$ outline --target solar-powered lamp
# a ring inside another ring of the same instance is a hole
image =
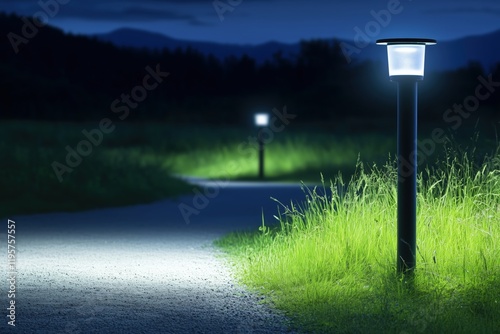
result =
[[[425,49],[426,45],[432,45],[436,44],[436,40],[430,39],[402,38],[397,39],[381,39],[376,41],[377,45],[387,45],[389,75],[391,80],[395,81],[399,78],[409,76],[416,80],[422,80],[424,76],[425,58]]]
[[[259,131],[258,135],[259,153],[259,178],[262,179],[264,178],[264,143],[262,137],[262,131]],[[254,117],[255,123],[256,126],[260,128],[267,127],[269,124],[269,114],[267,113],[256,113]]]
[[[398,97],[397,101],[398,133],[397,149],[398,157],[398,194],[397,198],[398,212],[397,272],[412,275],[416,264],[416,204],[417,148],[417,83],[424,78],[425,52],[425,46],[436,44],[436,40],[430,39],[400,38],[398,39],[383,39],[377,40],[376,45],[387,45],[389,76],[391,81],[397,82]]]

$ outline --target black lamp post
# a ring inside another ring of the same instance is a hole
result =
[[[259,179],[264,179],[264,144],[262,136],[262,132],[260,129],[258,133],[259,155]],[[255,125],[260,128],[262,128],[268,126],[269,122],[269,114],[267,113],[258,113],[256,114],[255,115]]]
[[[398,135],[397,147],[398,161],[397,230],[397,272],[412,275],[416,265],[416,224],[417,168],[417,82],[423,80],[424,75],[425,55],[425,46],[436,44],[434,39],[424,39],[404,38],[402,39],[381,39],[375,42],[379,45],[387,45],[389,74],[391,80],[397,83],[398,97],[397,101]]]

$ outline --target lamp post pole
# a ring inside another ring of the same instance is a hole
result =
[[[397,106],[397,116],[398,120],[397,133],[398,178],[397,215],[397,271],[401,273],[411,273],[415,267],[416,263],[416,211],[417,205],[416,201],[417,191],[417,164],[416,160],[417,148],[417,80],[412,76],[396,78],[398,98]]]
[[[264,179],[264,146],[265,146],[262,133],[263,128],[269,126],[269,113],[257,113],[254,117],[255,124],[259,129],[258,135],[257,135],[259,155],[258,177],[262,180]]]
[[[382,39],[377,41],[377,45],[387,45],[390,80],[397,83],[397,139],[398,171],[397,217],[397,272],[403,274],[408,278],[413,276],[416,265],[416,223],[417,201],[417,82],[423,80],[425,60],[425,46],[436,44],[436,40],[426,39],[402,38],[404,39]]]
[[[261,131],[260,130],[258,134],[259,152],[259,179],[263,180],[264,178],[264,143],[262,139]]]

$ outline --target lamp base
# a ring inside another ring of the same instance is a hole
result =
[[[425,76],[411,75],[392,75],[394,76],[390,76],[390,81],[397,82],[410,81],[414,82],[415,81],[423,81],[424,77]]]

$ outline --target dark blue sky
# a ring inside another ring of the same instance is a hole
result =
[[[338,37],[352,41],[355,37],[355,28],[365,32],[367,27],[372,29],[370,39],[394,37],[425,37],[446,40],[489,32],[500,29],[500,0],[354,0],[348,1],[308,0],[220,0],[218,4],[226,4],[226,9],[219,7],[220,16],[214,7],[213,0],[41,0],[42,3],[59,3],[59,8],[53,17],[49,17],[49,23],[68,32],[79,33],[101,33],[124,27],[137,28],[162,33],[171,37],[180,39],[251,44],[255,44],[273,40],[284,42],[295,42],[301,39]],[[0,11],[13,12],[31,17],[38,12],[43,11],[38,0],[0,0]],[[386,11],[389,6],[392,12],[389,17],[382,15],[383,25],[376,23],[372,13]],[[55,6],[49,6],[52,11]]]

